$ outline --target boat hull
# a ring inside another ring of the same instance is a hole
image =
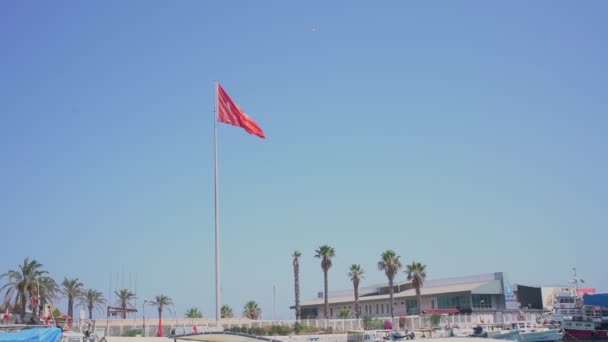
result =
[[[522,333],[520,331],[520,341],[525,342],[542,342],[559,341],[563,339],[563,335],[557,330],[549,330],[547,331],[542,331]]]
[[[579,338],[592,339],[608,339],[608,330],[592,330],[572,329],[564,329],[565,334],[566,338],[571,337],[581,339]]]
[[[499,332],[488,332],[488,337],[494,339],[504,340],[513,341],[518,341],[520,340],[520,336],[519,331],[515,330],[512,330],[504,332],[497,331]]]

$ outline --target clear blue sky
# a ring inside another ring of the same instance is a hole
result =
[[[427,264],[429,279],[504,270],[513,283],[536,284],[565,284],[575,266],[589,286],[608,291],[605,255],[608,232],[608,62],[608,3],[604,1],[480,1],[360,1],[106,1],[0,2],[0,227],[3,237],[0,273],[16,268],[28,256],[42,262],[55,278],[77,277],[87,286],[109,293],[110,275],[122,285],[136,287],[140,300],[162,293],[173,297],[179,316],[190,306],[199,306],[207,317],[214,315],[213,230],[213,80],[219,80],[236,102],[265,129],[267,141],[247,134],[241,128],[219,126],[221,233],[224,303],[231,305],[238,315],[247,299],[259,301],[265,318],[272,318],[273,283],[277,286],[277,318],[292,318],[293,288],[291,253],[300,249],[302,298],[312,299],[324,284],[319,260],[313,257],[315,248],[326,243],[335,247],[337,253],[329,280],[331,290],[351,288],[346,268],[359,262],[368,272],[362,285],[386,281],[376,265],[382,251],[394,248],[405,262],[418,261]]]

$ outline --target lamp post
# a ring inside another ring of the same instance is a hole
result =
[[[145,337],[145,306],[148,301],[147,299],[144,299],[144,301],[142,305],[142,309],[143,323],[142,336]]]

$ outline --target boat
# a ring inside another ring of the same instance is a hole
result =
[[[603,339],[608,339],[608,294],[585,294],[582,299],[573,292],[564,292],[556,295],[556,304],[554,310],[554,319],[564,331],[564,336],[578,339],[582,338]]]
[[[608,306],[603,307],[590,305],[584,305],[579,309],[577,309],[573,317],[564,319],[561,325],[567,337],[582,338],[604,339],[608,339]]]
[[[413,332],[407,333],[401,333],[396,331],[388,330],[348,330],[347,333],[347,342],[374,342],[397,341],[403,341],[408,340],[416,338],[415,337]]]
[[[520,337],[519,330],[513,330],[508,329],[504,330],[498,330],[488,331],[487,333],[487,337],[489,338],[502,340],[515,341],[520,341]]]
[[[540,342],[561,341],[563,338],[563,333],[561,333],[560,329],[553,329],[542,327],[530,322],[515,322],[510,324],[510,330],[514,331],[518,331],[519,335],[519,342]]]

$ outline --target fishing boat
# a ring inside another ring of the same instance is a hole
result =
[[[524,342],[542,342],[561,341],[563,338],[563,333],[561,333],[559,329],[553,329],[545,328],[541,326],[537,326],[533,323],[527,322],[515,322],[510,324],[511,330],[513,331],[517,331],[519,335],[519,341]]]
[[[568,337],[581,338],[608,339],[608,294],[603,294],[604,301],[596,301],[596,299],[602,297],[595,297],[601,295],[594,295],[594,297],[590,297],[586,295],[584,298],[585,301],[583,306],[577,309],[571,318],[565,318],[562,322],[562,327],[566,336]],[[588,303],[601,305],[586,305]]]

